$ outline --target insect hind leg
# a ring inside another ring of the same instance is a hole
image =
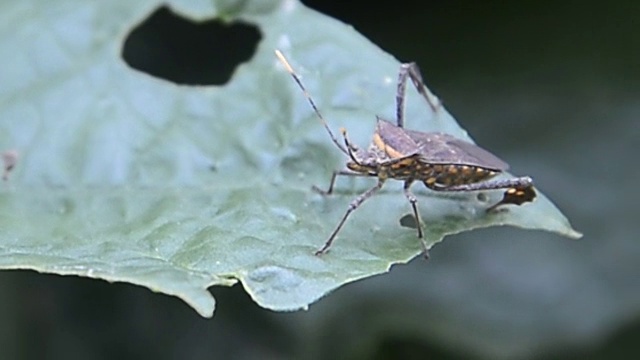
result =
[[[404,193],[412,208],[414,219],[415,217],[417,231],[418,233],[417,235],[420,240],[425,258],[429,259],[429,252],[426,244],[424,238],[422,227],[422,221],[417,206],[417,197],[409,190],[414,180],[407,180],[404,184]]]
[[[439,100],[425,85],[418,65],[414,62],[401,64],[398,75],[398,79],[396,97],[396,115],[397,125],[400,127],[404,127],[404,108],[407,77],[409,77],[414,85],[419,94],[423,96],[431,108],[433,112],[437,112],[441,105]]]
[[[522,177],[474,183],[451,186],[443,187],[431,186],[425,183],[430,189],[437,191],[444,191],[448,192],[453,191],[459,192],[501,189],[506,189],[501,200],[495,204],[486,209],[488,213],[496,210],[500,206],[508,204],[520,205],[524,203],[533,201],[536,196],[536,192],[533,186],[533,181],[529,176]]]

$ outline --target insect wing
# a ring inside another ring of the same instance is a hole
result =
[[[373,142],[379,149],[384,151],[391,158],[397,158],[410,156],[419,152],[419,147],[415,140],[408,134],[406,130],[378,117],[377,121],[376,132],[374,136]]]
[[[427,163],[438,164],[453,164],[466,165],[484,168],[496,171],[504,171],[510,168],[508,164],[483,148],[450,135],[442,133],[426,133],[415,131],[407,130],[407,134],[419,145],[420,160]]]

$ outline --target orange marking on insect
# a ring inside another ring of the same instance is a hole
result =
[[[447,186],[451,185],[452,181],[453,180],[449,177],[444,177],[440,179],[440,183],[443,185]]]
[[[383,151],[392,158],[396,158],[403,157],[404,155],[392,147],[385,143],[377,132],[373,134],[373,141],[376,146],[377,147],[381,150]]]
[[[392,158],[399,158],[405,156],[390,146],[386,145],[385,148],[385,152]]]
[[[386,147],[379,134],[376,131],[373,136],[373,141],[376,146],[379,150],[384,151],[385,151],[385,147]]]
[[[413,158],[407,158],[405,159],[400,161],[399,163],[405,165],[405,166],[409,166],[413,164],[415,162]]]

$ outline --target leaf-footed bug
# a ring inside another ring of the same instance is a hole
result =
[[[381,189],[387,179],[404,180],[404,194],[411,206],[416,223],[417,232],[423,248],[424,255],[428,257],[428,249],[423,237],[422,225],[417,207],[417,197],[409,190],[413,182],[420,181],[429,189],[442,192],[462,192],[501,189],[506,189],[501,200],[485,210],[489,212],[502,205],[511,204],[520,205],[534,200],[536,196],[531,177],[523,177],[486,181],[508,169],[508,164],[489,152],[471,143],[444,133],[415,131],[404,128],[404,107],[407,76],[411,80],[418,93],[424,98],[435,114],[440,110],[440,102],[426,87],[416,63],[403,63],[399,71],[396,98],[396,125],[379,117],[372,140],[367,150],[360,149],[349,140],[345,129],[341,129],[344,145],[340,143],[331,130],[312,98],[287,60],[279,50],[275,50],[276,56],[298,85],[335,145],[349,158],[345,169],[334,171],[327,191],[313,186],[314,190],[325,195],[332,194],[337,176],[377,177],[377,184],[359,195],[352,200],[347,210],[323,246],[314,255],[321,255],[327,252],[349,216],[354,211],[365,201]]]

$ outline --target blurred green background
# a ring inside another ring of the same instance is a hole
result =
[[[454,236],[433,248],[430,260],[416,259],[409,265],[395,267],[391,273],[345,286],[312,306],[308,312],[274,313],[257,307],[240,287],[211,289],[219,303],[214,319],[204,319],[176,298],[155,294],[136,286],[26,272],[0,272],[0,349],[4,359],[83,358],[284,359],[493,358],[547,359],[574,356],[590,359],[634,358],[640,356],[640,246],[636,190],[640,127],[640,23],[640,4],[622,0],[606,6],[594,1],[482,1],[400,1],[389,3],[367,1],[333,2],[316,0],[304,3],[351,25],[401,61],[418,61],[428,85],[444,102],[447,108],[480,144],[509,161],[515,174],[530,176],[586,236],[577,242],[546,233],[506,228],[492,228]],[[135,41],[146,51],[124,50],[130,61],[145,64],[145,56],[165,66],[168,73],[181,71],[181,65],[151,55],[171,51],[153,34],[171,29],[172,19],[163,18]],[[229,66],[195,60],[203,74]],[[205,59],[210,55],[194,44],[194,58]],[[408,120],[408,126],[420,130],[419,119]],[[182,35],[185,45],[195,42],[193,35]],[[233,41],[241,48],[242,37]]]

